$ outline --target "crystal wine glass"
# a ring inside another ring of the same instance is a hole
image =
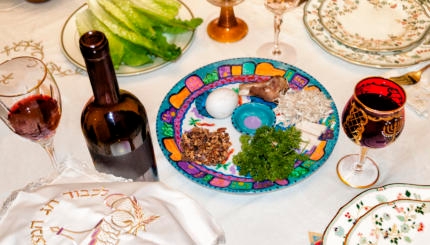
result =
[[[4,0],[0,1],[0,12],[6,12],[11,10],[17,7],[25,2],[24,0]]]
[[[244,0],[207,0],[212,4],[220,7],[221,9],[219,17],[213,20],[208,24],[207,28],[207,32],[210,37],[215,40],[219,42],[235,42],[240,40],[244,38],[248,32],[248,27],[245,21],[239,18],[235,17],[233,6],[237,5]]]
[[[53,167],[58,171],[60,170],[57,164],[53,144],[53,137],[60,120],[61,114],[61,102],[60,93],[54,78],[42,61],[36,58],[27,56],[21,56],[6,61],[0,64],[0,117],[5,124],[15,133],[34,142],[38,143],[45,149],[49,156]]]
[[[370,77],[362,80],[355,86],[354,93],[347,103],[342,114],[342,125],[345,133],[353,142],[361,146],[361,150],[360,154],[353,154],[345,156],[338,162],[337,169],[337,174],[344,183],[355,188],[366,188],[371,186],[376,183],[379,177],[379,169],[375,161],[366,156],[368,148],[381,148],[390,144],[395,141],[402,131],[405,122],[404,107],[406,100],[406,96],[405,92],[401,86],[387,79],[379,77]]]
[[[257,55],[267,58],[275,59],[290,63],[291,64],[296,62],[297,56],[295,48],[288,44],[279,41],[279,36],[283,19],[283,14],[293,9],[299,5],[300,0],[265,0],[265,6],[268,10],[274,14],[274,41],[263,44],[257,51]]]

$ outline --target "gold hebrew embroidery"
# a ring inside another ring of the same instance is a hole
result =
[[[54,207],[53,205],[55,204],[59,204],[60,203],[56,200],[50,200],[45,206],[40,209],[40,211],[44,212],[46,216],[47,215],[48,215],[53,211]]]
[[[100,188],[95,188],[91,190],[75,190],[63,193],[63,195],[72,199],[76,198],[85,197],[106,196],[108,193],[110,191],[102,187]]]
[[[43,227],[42,225],[44,222],[40,220],[36,220],[32,221],[30,226],[31,232],[31,240],[33,245],[41,245],[41,244],[45,245],[46,243],[46,241],[43,236]]]

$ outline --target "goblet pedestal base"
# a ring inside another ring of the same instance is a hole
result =
[[[248,28],[247,24],[243,20],[239,18],[235,18],[235,25],[225,26],[221,23],[220,22],[220,18],[216,18],[208,24],[207,28],[207,32],[210,37],[215,40],[219,42],[234,42],[238,41],[242,39],[246,36],[248,32]]]
[[[285,43],[279,43],[278,45],[278,49],[276,49],[274,43],[272,42],[268,42],[270,43],[266,43],[259,47],[257,51],[257,55],[260,57],[273,59],[288,63],[289,64],[294,64],[297,60],[297,53],[294,47]]]
[[[379,169],[376,163],[369,157],[365,157],[364,162],[360,165],[358,164],[360,159],[360,154],[350,154],[340,159],[337,165],[337,173],[342,182],[349,186],[356,188],[367,188],[373,185],[378,181],[379,177]]]

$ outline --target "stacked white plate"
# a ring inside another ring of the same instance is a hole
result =
[[[353,244],[395,244],[399,245],[406,244],[427,244],[430,239],[430,197],[430,186],[424,185],[400,184],[391,184],[385,186],[371,189],[364,191],[342,207],[329,224],[323,234],[323,244],[328,244],[333,245],[340,244],[344,245]]]
[[[304,8],[304,23],[311,37],[325,50],[331,54],[350,62],[361,65],[383,68],[402,67],[413,65],[430,59],[430,3],[422,3],[417,0],[347,0],[343,1],[335,0],[309,0]]]

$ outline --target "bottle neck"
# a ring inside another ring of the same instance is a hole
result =
[[[84,59],[94,95],[94,103],[101,105],[113,105],[119,103],[119,88],[113,64],[110,56],[108,40],[102,32],[96,31],[90,31],[83,34],[80,39],[80,48]]]
[[[110,57],[106,58],[102,58],[97,60],[92,60],[86,61],[86,65],[94,96],[94,103],[101,105],[113,105],[119,103],[119,88],[116,76]]]

